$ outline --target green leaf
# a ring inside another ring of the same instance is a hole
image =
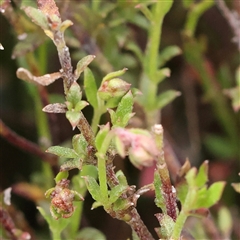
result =
[[[76,69],[74,73],[75,75],[75,79],[77,80],[80,76],[83,71],[85,71],[86,68],[87,70],[87,66],[93,61],[96,56],[94,55],[89,55],[85,57],[80,60],[77,64]]]
[[[160,230],[159,235],[160,233],[161,239],[171,239],[171,235],[172,235],[175,224],[175,223],[171,217],[166,214],[155,214],[155,215],[157,218],[159,222],[161,227]]]
[[[126,177],[122,171],[120,169],[118,172],[117,170],[116,177],[118,178],[120,185],[124,186],[128,186],[128,183]]]
[[[195,180],[197,172],[197,169],[195,167],[191,168],[187,173],[186,176],[186,180],[189,186],[191,187],[195,187]]]
[[[97,109],[98,105],[97,92],[97,87],[96,82],[91,70],[88,68],[87,67],[84,71],[84,87],[86,95],[88,101],[92,106],[95,109]]]
[[[158,207],[162,209],[163,213],[166,213],[166,207],[164,198],[162,194],[161,187],[162,189],[162,183],[158,172],[157,169],[154,173],[154,179],[155,195],[155,203],[157,206]]]
[[[188,185],[186,181],[183,181],[179,183],[176,187],[177,195],[177,197],[180,201],[182,205],[185,201],[187,194],[189,190]]]
[[[115,187],[111,189],[109,197],[109,203],[113,204],[111,203],[113,203],[126,191],[127,187],[128,186],[118,185],[116,186]]]
[[[48,30],[49,28],[47,17],[41,10],[28,6],[29,7],[23,7],[23,9],[28,17],[36,24],[42,28],[44,30]]]
[[[55,178],[55,182],[57,183],[63,179],[67,179],[69,175],[70,174],[66,171],[60,171]]]
[[[215,204],[219,201],[221,197],[226,183],[224,182],[217,182],[213,184],[208,189],[205,187],[204,187],[197,191],[197,194],[196,199],[193,204],[192,209],[205,208],[209,208]]]
[[[126,46],[126,49],[133,52],[137,57],[142,64],[143,62],[143,55],[142,51],[138,46],[137,44],[133,42],[129,42]]]
[[[104,235],[103,233],[96,229],[91,227],[85,227],[87,228],[83,228],[77,235],[76,239],[87,240],[95,240],[93,239],[101,240],[105,240],[107,239]]]
[[[106,81],[120,76],[124,74],[128,69],[127,68],[123,68],[122,70],[117,71],[107,74],[103,79],[102,83]]]
[[[73,130],[75,129],[75,128],[78,124],[81,118],[81,116],[80,112],[71,111],[67,111],[66,114],[66,118],[68,119],[72,126]]]
[[[64,33],[67,28],[73,25],[73,22],[69,20],[66,20],[62,22],[60,26],[60,31]]]
[[[110,111],[110,113],[111,121],[114,127],[124,127],[126,126],[133,115],[132,111],[133,107],[133,96],[130,90],[121,100],[119,104],[115,113],[114,113]]]
[[[88,190],[94,200],[103,204],[102,199],[103,201],[103,198],[101,192],[100,187],[95,179],[96,178],[94,178],[90,176],[83,176],[84,179]]]
[[[170,69],[168,68],[163,68],[159,70],[158,70],[155,75],[154,82],[157,84],[163,81],[166,77],[170,77],[171,73]]]
[[[67,226],[71,221],[71,219],[70,218],[66,219],[67,218],[61,218],[56,221],[57,220],[53,219],[51,215],[46,213],[44,209],[41,207],[37,207],[40,213],[47,222],[50,230],[51,230],[53,237],[53,239],[60,239],[61,233]]]
[[[72,149],[64,147],[58,146],[53,146],[51,147],[46,150],[46,152],[54,154],[60,157],[70,158],[74,158],[78,157],[78,154]]]
[[[203,207],[209,208],[210,207],[217,203],[220,199],[222,195],[224,188],[226,184],[226,182],[222,181],[218,181],[220,182],[213,183],[210,187],[207,192],[206,200]]]
[[[76,105],[76,104],[81,101],[82,97],[82,94],[81,89],[78,83],[76,82],[74,82],[71,86],[68,92],[67,93],[66,97],[67,101],[71,103],[73,107],[74,109]],[[69,110],[71,110],[70,108]]]
[[[100,151],[100,150],[105,139],[108,133],[109,133],[110,127],[109,123],[106,124],[106,125],[101,128],[96,137],[95,142],[97,150]]]
[[[197,175],[195,180],[195,184],[197,187],[201,187],[205,185],[207,183],[208,179],[208,161],[204,161],[204,162],[200,167]]]
[[[161,109],[171,102],[177,97],[181,95],[182,94],[178,91],[173,90],[169,90],[159,95],[156,100],[156,107],[157,109]]]
[[[158,61],[159,67],[162,67],[166,62],[170,60],[174,57],[181,54],[182,53],[181,49],[177,46],[169,46],[164,49],[163,50],[160,54]]]
[[[66,161],[62,164],[61,163],[60,171],[69,171],[73,169],[77,169],[76,168],[80,170],[82,169],[82,165],[83,161],[82,159],[78,157],[78,158],[71,159]]]
[[[78,134],[73,136],[72,141],[73,148],[80,157],[84,159],[86,157],[87,153],[87,148],[88,144],[83,135],[82,134]]]

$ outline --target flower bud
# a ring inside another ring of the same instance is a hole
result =
[[[103,82],[98,91],[99,96],[101,99],[106,101],[112,98],[120,98],[124,96],[130,88],[131,84],[128,83],[119,78],[112,78],[114,79],[107,80]]]
[[[136,129],[128,129],[128,130],[120,128],[116,128],[114,131],[116,135],[115,141],[115,145],[118,152],[123,158],[125,153],[125,156],[128,149],[128,151],[130,160],[134,166],[140,169],[142,169],[142,167],[148,167],[152,165],[156,159],[159,153],[159,151],[153,138],[147,131]]]

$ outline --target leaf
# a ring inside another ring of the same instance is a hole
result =
[[[97,87],[96,82],[91,70],[88,68],[87,67],[84,71],[84,87],[86,95],[88,101],[92,106],[95,109],[97,109],[98,105],[97,92]]]
[[[195,186],[200,187],[204,186],[207,183],[208,179],[208,161],[204,161],[204,162],[200,167],[197,175],[195,181]]]
[[[85,158],[87,154],[87,148],[88,144],[83,135],[82,134],[78,134],[73,136],[72,141],[73,148],[80,157]]]
[[[96,147],[98,151],[100,151],[103,143],[108,133],[109,133],[110,127],[109,123],[108,123],[102,127],[98,133],[95,140]]]
[[[117,199],[119,199],[120,196],[126,191],[127,187],[128,186],[118,185],[116,186],[115,187],[111,189],[109,196],[109,202],[110,204],[114,203]]]
[[[164,198],[161,191],[162,185],[162,183],[158,172],[157,169],[154,173],[154,179],[155,195],[155,203],[157,206],[157,207],[161,208],[164,213],[166,213],[166,207]]]
[[[164,48],[162,52],[160,54],[158,60],[159,67],[162,67],[166,62],[170,60],[174,57],[181,54],[182,53],[181,49],[177,46],[169,46],[165,48]]]
[[[71,111],[67,111],[66,113],[66,117],[69,121],[72,126],[73,130],[75,129],[75,128],[78,124],[81,118],[81,116],[80,112]]]
[[[58,79],[61,78],[61,73],[59,72],[52,73],[50,74],[46,74],[42,76],[37,77],[33,75],[26,69],[22,68],[18,68],[18,69],[16,73],[18,78],[19,78],[25,81],[32,83],[37,83],[43,86],[47,86],[49,85]]]
[[[84,228],[77,234],[76,239],[87,240],[95,240],[93,239],[101,240],[105,240],[107,239],[104,235],[103,233],[96,229],[91,227],[86,227]]]
[[[67,179],[69,175],[68,171],[61,171],[60,169],[60,171],[55,178],[55,182],[57,183],[63,179]]]
[[[116,112],[114,112],[110,111],[110,113],[111,121],[114,127],[124,127],[126,126],[133,115],[132,111],[133,107],[133,96],[130,90],[121,100],[117,108]]]
[[[44,209],[41,207],[37,207],[37,208],[43,217],[47,222],[50,229],[53,234],[57,232],[57,234],[55,234],[60,236],[60,234],[67,226],[70,223],[71,219],[69,217],[68,219],[64,218],[58,219],[57,221],[51,217],[51,215],[46,213]]]
[[[215,204],[219,201],[222,195],[226,182],[222,182],[224,181],[220,182],[217,182],[212,184],[208,189],[205,187],[204,187],[197,191],[196,202],[195,200],[193,207],[192,205],[192,209],[205,208],[209,208]]]
[[[73,107],[74,109],[76,105],[76,104],[81,101],[82,97],[82,94],[81,89],[78,83],[76,82],[74,82],[71,86],[68,92],[67,93],[66,98],[68,102],[70,102]],[[70,110],[69,107],[68,109]]]
[[[54,154],[60,157],[70,158],[74,158],[78,157],[78,154],[72,149],[64,147],[58,146],[53,146],[51,147],[46,150],[46,152]]]
[[[82,169],[82,165],[83,161],[81,158],[73,158],[75,159],[71,159],[64,162],[60,167],[60,171],[68,171],[73,169],[77,169],[81,170]]]
[[[96,178],[94,178],[90,176],[83,176],[84,179],[88,190],[92,197],[92,198],[98,202],[102,203],[103,198],[101,192],[100,187],[95,179]]]
[[[56,103],[52,104],[49,104],[42,109],[42,111],[49,113],[66,113],[67,109],[66,104]]]
[[[126,46],[126,49],[133,52],[137,57],[142,64],[143,62],[143,55],[142,51],[138,46],[137,44],[133,42],[129,42]]]
[[[155,215],[157,218],[161,227],[160,230],[159,234],[160,234],[161,239],[171,239],[171,235],[172,235],[175,224],[175,223],[171,217],[166,214],[162,214],[158,213],[159,214],[155,214]]]
[[[86,56],[80,60],[77,64],[76,69],[74,73],[76,81],[80,76],[81,74],[94,59],[97,56],[93,55],[89,55],[87,56]]]
[[[38,6],[41,11],[50,16],[52,15],[56,15],[60,17],[59,11],[57,6],[54,0],[38,0],[37,3],[38,1]]]
[[[159,70],[158,70],[155,75],[154,82],[157,84],[163,81],[166,77],[170,77],[171,73],[171,70],[168,68],[163,68]]]
[[[118,71],[112,72],[106,75],[103,79],[102,83],[106,81],[120,76],[124,74],[128,69],[127,68],[123,68],[123,69]]]
[[[23,7],[23,9],[27,15],[33,22],[39,26],[44,30],[48,30],[49,28],[48,22],[46,14],[45,14],[40,10],[29,6],[27,7]]]
[[[210,207],[217,203],[220,199],[222,195],[224,188],[226,184],[226,182],[222,181],[218,181],[220,182],[213,183],[210,187],[207,192],[207,196],[206,201],[203,207],[209,208]]]
[[[157,109],[161,109],[167,105],[171,102],[177,97],[181,95],[182,94],[178,91],[173,90],[169,90],[159,95],[156,100],[156,107]]]
[[[73,22],[69,20],[66,20],[62,22],[60,27],[60,31],[64,33],[67,28],[73,25]]]

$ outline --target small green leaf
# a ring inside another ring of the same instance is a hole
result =
[[[195,181],[195,186],[200,187],[204,186],[207,183],[208,179],[208,161],[204,161],[204,162],[200,167],[197,175]]]
[[[138,46],[137,44],[133,42],[129,42],[126,46],[126,49],[133,52],[138,58],[141,63],[143,63],[143,55],[142,51]]]
[[[155,75],[154,82],[157,84],[162,82],[166,77],[170,77],[171,73],[171,70],[168,68],[163,68],[159,70],[158,70]]]
[[[162,186],[162,183],[158,172],[157,169],[154,173],[154,180],[155,194],[156,198],[155,199],[155,203],[157,206],[157,207],[161,208],[164,213],[166,213],[166,207],[164,198],[161,190]]]
[[[85,70],[90,63],[94,60],[96,56],[94,55],[89,55],[87,56],[86,56],[80,60],[77,64],[76,69],[74,73],[75,75],[75,79],[77,80],[80,76],[83,71],[85,71]]]
[[[56,220],[51,217],[51,215],[47,214],[43,208],[41,207],[37,207],[37,208],[45,220],[46,220],[53,235],[53,239],[55,236],[55,239],[59,239],[61,233],[67,226],[70,222],[71,220],[70,218],[66,219],[67,218],[61,218],[56,221]]]
[[[186,180],[189,186],[191,187],[195,187],[195,180],[197,172],[197,169],[195,167],[191,168],[187,173],[186,176]]]
[[[205,187],[202,188],[197,191],[196,199],[195,200],[193,206],[191,206],[192,209],[207,208],[209,208],[215,204],[219,201],[222,195],[224,187],[226,183],[224,182],[217,182],[213,184],[208,189]]]
[[[75,105],[74,110],[74,111],[78,112],[82,110],[84,108],[90,104],[86,101],[82,101],[84,100],[80,101]]]
[[[156,103],[156,107],[157,109],[161,109],[171,102],[177,97],[181,95],[182,94],[178,91],[173,90],[169,90],[161,94],[157,97]]]
[[[81,116],[80,112],[71,111],[67,111],[66,113],[66,117],[69,121],[72,126],[73,130],[75,129],[75,128],[78,124],[81,118]]]
[[[116,114],[111,114],[111,121],[114,127],[125,127],[128,123],[128,122],[131,118],[133,116],[132,112],[133,106],[133,96],[130,90],[121,100],[115,113]]]
[[[66,20],[62,22],[60,26],[60,31],[64,33],[67,28],[73,25],[73,22],[69,20]]]
[[[109,133],[110,127],[109,123],[108,123],[103,127],[101,128],[96,137],[95,142],[97,150],[100,151],[100,150],[105,139],[108,133]]]
[[[171,235],[172,235],[175,224],[175,223],[171,217],[166,214],[162,214],[158,213],[160,214],[155,214],[155,215],[157,218],[161,227],[160,230],[159,235],[160,233],[161,239],[171,239]]]
[[[97,109],[98,105],[97,92],[97,87],[96,82],[91,70],[88,68],[87,67],[84,71],[84,87],[86,95],[88,101],[92,106],[95,109]]]
[[[53,146],[51,147],[46,150],[46,152],[54,154],[60,157],[70,158],[74,158],[78,157],[78,154],[72,149],[64,147],[58,146]]]
[[[163,50],[160,54],[158,61],[159,65],[159,67],[162,67],[166,62],[170,60],[174,57],[181,54],[182,53],[181,49],[177,46],[169,46],[164,49]]]
[[[61,165],[60,170],[61,171],[69,171],[73,169],[77,169],[81,170],[82,169],[82,165],[83,161],[81,158],[73,158],[75,159],[71,159],[66,161]]]
[[[224,188],[226,184],[227,183],[223,181],[219,181],[212,184],[209,188],[207,192],[206,200],[203,207],[209,208],[210,207],[217,203],[220,199],[222,195]]]
[[[49,28],[47,17],[41,10],[28,6],[29,7],[23,7],[23,9],[27,15],[33,22],[39,26],[44,30],[48,30]]]
[[[95,239],[100,240],[105,240],[107,239],[104,235],[103,233],[96,229],[91,227],[88,227],[84,228],[77,234],[76,239],[87,240],[91,240]]]
[[[102,83],[108,80],[110,80],[114,78],[118,77],[124,74],[128,69],[127,68],[123,68],[122,70],[117,71],[107,74],[103,79]]]
[[[72,141],[73,148],[80,157],[84,159],[86,157],[87,153],[86,154],[88,144],[87,143],[83,135],[82,134],[78,134],[73,136]]]
[[[118,179],[120,184],[124,186],[128,186],[127,178],[126,177],[122,171],[120,169],[118,172],[117,170],[116,176]]]
[[[109,197],[109,203],[113,203],[126,191],[127,187],[122,185],[119,185],[115,186],[115,187],[111,189]]]
[[[92,197],[92,198],[98,202],[102,203],[103,198],[101,192],[100,187],[95,179],[96,178],[94,178],[90,176],[83,176],[84,179],[88,190]]]
[[[194,2],[194,0],[182,0],[183,4],[183,5],[185,8],[189,8]]]
[[[67,101],[71,103],[73,106],[74,109],[76,105],[76,104],[81,101],[82,97],[82,94],[81,89],[78,83],[76,82],[74,82],[71,86],[68,92],[67,93],[66,97]]]
[[[176,187],[177,195],[177,197],[180,201],[182,205],[185,201],[187,194],[189,190],[188,185],[186,181],[183,181],[179,183]]]
[[[60,171],[55,178],[55,182],[57,183],[63,179],[67,179],[69,175],[68,171]]]

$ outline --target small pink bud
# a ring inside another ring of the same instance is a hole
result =
[[[127,93],[131,86],[132,85],[128,83],[119,78],[112,78],[114,79],[107,80],[103,82],[98,91],[100,98],[106,101],[112,98],[119,98],[123,96]]]

